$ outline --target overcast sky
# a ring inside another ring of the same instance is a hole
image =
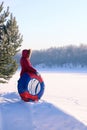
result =
[[[4,0],[4,6],[9,6],[10,8],[10,10],[16,18],[19,28],[20,31],[23,36],[22,49],[26,48],[39,49],[43,49],[51,47],[55,47],[67,45],[71,44],[76,45],[82,44],[87,44],[87,0]],[[0,4],[2,1],[0,0]]]

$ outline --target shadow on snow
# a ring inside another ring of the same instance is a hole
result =
[[[87,130],[87,126],[86,126],[78,120],[76,119],[72,116],[68,114],[67,114],[63,111],[57,107],[52,104],[45,101],[40,101],[36,103],[32,102],[24,102],[22,101],[17,93],[7,93],[5,94],[1,94],[0,97],[0,119],[1,121],[0,126],[0,130],[20,130],[18,129],[25,130],[46,130],[44,129],[51,130]]]

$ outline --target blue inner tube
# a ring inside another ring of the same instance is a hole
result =
[[[30,96],[29,97],[29,102],[30,100],[34,101],[34,99],[32,99],[32,95],[33,97],[36,96],[37,96],[38,100],[41,98],[44,92],[45,85],[43,81],[42,77],[34,74],[33,76],[28,74],[29,73],[27,73],[23,74],[19,79],[18,81],[18,85],[17,89],[18,87],[18,92],[21,97],[21,94],[25,96],[26,99],[27,97],[25,95],[26,91]]]

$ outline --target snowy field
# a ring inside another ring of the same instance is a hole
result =
[[[48,72],[44,71],[46,72],[41,72],[41,74],[44,80],[45,84],[45,90],[44,94],[39,102],[34,103],[32,102],[23,102],[20,98],[17,91],[17,81],[19,78],[19,72],[17,72],[9,82],[8,84],[0,84],[0,130],[87,130],[87,74],[85,71],[76,73],[77,72],[68,72],[70,73],[64,72]]]

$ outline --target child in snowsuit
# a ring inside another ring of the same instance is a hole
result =
[[[32,74],[36,74],[40,76],[36,69],[31,65],[30,59],[31,53],[31,49],[28,50],[26,49],[22,51],[22,56],[20,60],[21,69],[20,76],[20,77],[25,73]],[[30,95],[27,91],[25,92],[20,94],[20,95],[24,101],[29,101],[29,99],[31,99],[35,101],[39,100],[38,99],[38,97],[36,96]]]

